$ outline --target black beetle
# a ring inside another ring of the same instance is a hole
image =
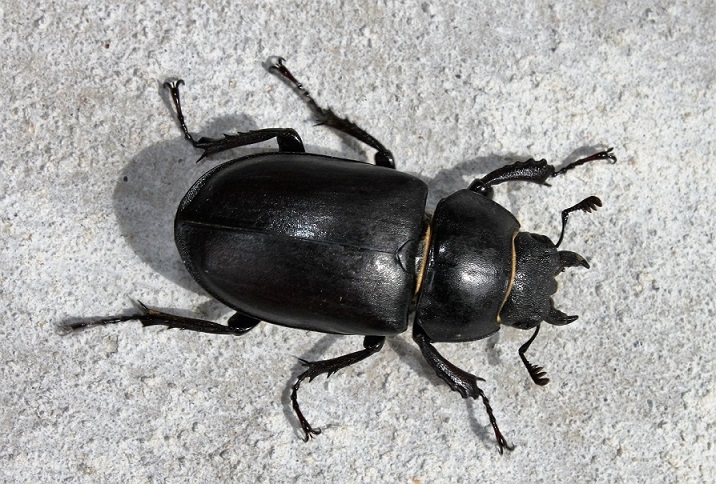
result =
[[[524,354],[537,335],[542,321],[561,326],[578,319],[556,309],[550,296],[556,292],[555,276],[569,266],[590,267],[584,258],[574,252],[558,251],[569,214],[578,210],[589,212],[602,204],[594,195],[562,212],[562,231],[556,245],[547,236],[519,231],[520,225],[511,213],[492,200],[493,186],[504,182],[525,181],[547,185],[546,180],[592,160],[617,160],[610,149],[578,160],[558,170],[544,160],[531,159],[499,168],[439,202],[432,217],[424,212],[428,186],[416,177],[396,171],[391,152],[363,129],[319,105],[285,66],[283,58],[271,58],[269,69],[294,86],[320,123],[342,132],[376,149],[375,164],[307,153],[296,130],[285,128],[266,129],[196,140],[190,135],[182,113],[179,92],[180,81],[164,83],[171,93],[179,123],[186,139],[204,152],[200,159],[218,152],[275,138],[280,151],[245,156],[212,168],[195,183],[181,201],[175,219],[175,240],[182,259],[194,279],[212,296],[236,311],[226,325],[163,313],[140,304],[142,313],[68,324],[67,330],[137,320],[145,326],[158,325],[215,334],[243,335],[262,321],[316,332],[364,336],[363,350],[335,358],[313,362],[300,360],[308,368],[298,376],[291,395],[292,405],[307,440],[321,431],[309,424],[296,402],[301,381],[332,373],[365,359],[382,348],[385,338],[407,331],[409,313],[414,312],[413,337],[427,362],[443,380],[464,398],[482,399],[500,449],[512,449],[500,432],[488,400],[476,383],[481,379],[453,365],[438,353],[432,343],[480,340],[496,332],[503,325],[536,330],[518,352],[534,383],[544,386],[548,381],[542,368],[529,363]]]

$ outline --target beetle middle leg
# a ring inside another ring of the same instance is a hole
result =
[[[430,339],[420,325],[416,322],[413,327],[413,339],[418,345],[424,357],[428,363],[435,371],[438,376],[449,385],[452,390],[460,393],[463,398],[481,399],[483,403],[498,444],[499,452],[503,454],[503,449],[511,450],[515,448],[507,443],[499,428],[491,406],[488,399],[482,390],[478,387],[477,382],[484,380],[459,368],[444,358],[431,343]]]
[[[329,377],[340,369],[345,368],[362,360],[381,350],[385,341],[385,337],[381,336],[366,336],[363,343],[364,349],[359,351],[335,358],[311,362],[300,359],[301,363],[309,369],[299,375],[296,382],[293,387],[291,397],[292,406],[300,423],[305,435],[304,440],[306,442],[312,437],[321,433],[321,429],[312,427],[307,420],[300,409],[297,399],[297,392],[299,389],[302,381],[308,378],[309,382],[318,376],[325,373]]]
[[[189,133],[182,110],[179,89],[179,85],[185,84],[183,80],[165,82],[163,86],[170,90],[178,121],[185,138],[196,148],[204,151],[197,162],[211,155],[238,147],[250,145],[276,138],[280,152],[305,152],[302,140],[296,131],[290,128],[269,128],[231,134],[225,134],[223,138],[214,138],[202,137],[197,140]]]
[[[370,134],[348,119],[337,116],[332,109],[321,107],[314,99],[300,81],[297,80],[293,75],[285,66],[285,59],[281,57],[272,57],[268,60],[269,66],[269,71],[277,74],[291,84],[305,101],[314,115],[318,124],[327,126],[342,132],[360,141],[377,150],[374,159],[376,165],[385,167],[395,169],[395,165],[393,155],[386,147]]]
[[[204,320],[179,316],[166,313],[151,309],[138,301],[142,313],[136,314],[110,317],[92,321],[71,323],[62,326],[62,330],[69,332],[95,326],[114,324],[135,320],[139,321],[144,326],[165,326],[170,329],[174,328],[212,334],[218,334],[243,335],[257,325],[260,320],[239,312],[230,317],[226,325]]]

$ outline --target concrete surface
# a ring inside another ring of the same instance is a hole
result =
[[[716,471],[715,429],[714,232],[716,134],[714,53],[716,18],[713,2],[466,2],[295,2],[262,1],[201,3],[5,2],[0,8],[0,229],[0,480],[11,482],[713,482]],[[602,210],[572,217],[563,246],[586,256],[592,270],[570,270],[561,276],[557,306],[581,319],[565,328],[545,327],[529,352],[533,362],[544,366],[553,381],[543,389],[532,384],[516,352],[530,334],[508,329],[486,341],[438,346],[449,359],[481,376],[503,432],[517,449],[500,457],[481,402],[465,402],[432,374],[407,333],[391,340],[380,354],[327,380],[323,376],[301,388],[303,409],[324,434],[304,445],[289,404],[290,385],[300,369],[296,358],[321,359],[356,350],[362,339],[321,335],[263,324],[241,339],[141,327],[137,322],[62,337],[55,330],[62,321],[127,313],[134,301],[223,322],[231,313],[200,290],[183,269],[172,240],[172,218],[178,200],[199,175],[225,158],[276,147],[272,142],[194,165],[199,152],[182,140],[161,83],[172,76],[185,78],[185,111],[191,132],[211,135],[261,127],[296,127],[310,150],[368,160],[373,152],[313,124],[301,100],[261,65],[271,55],[281,55],[320,101],[357,121],[393,150],[399,167],[431,183],[431,203],[502,164],[535,155],[561,165],[596,148],[614,146],[619,164],[596,163],[553,180],[551,189],[518,183],[498,189],[496,199],[516,214],[526,229],[558,237],[559,211],[594,193],[604,200]]]

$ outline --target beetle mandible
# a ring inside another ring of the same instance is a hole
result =
[[[562,228],[556,245],[545,235],[523,232],[513,214],[492,200],[494,185],[521,180],[546,185],[548,179],[596,159],[617,162],[611,148],[573,162],[558,170],[544,160],[531,159],[501,167],[440,201],[431,217],[425,211],[428,186],[416,177],[395,170],[393,154],[374,137],[354,123],[319,105],[287,68],[282,57],[269,58],[269,70],[291,85],[306,103],[319,123],[344,133],[376,149],[375,164],[307,153],[298,132],[289,128],[270,128],[196,140],[189,132],[182,111],[179,90],[182,80],[167,83],[184,137],[206,157],[230,149],[276,138],[279,151],[254,154],[223,163],[207,172],[192,187],[179,204],[175,220],[175,239],[181,258],[193,277],[210,295],[235,311],[226,325],[164,313],[139,304],[142,312],[65,325],[67,330],[138,320],[145,326],[156,325],[215,334],[244,335],[261,321],[315,332],[364,336],[364,349],[335,358],[300,362],[306,367],[292,387],[291,402],[307,441],[322,431],[310,425],[299,406],[297,396],[301,382],[348,367],[380,351],[386,338],[407,331],[409,315],[414,313],[412,338],[435,373],[463,397],[482,400],[500,450],[511,449],[498,426],[488,399],[478,385],[479,378],[447,361],[432,344],[440,342],[463,342],[483,339],[505,326],[535,330],[518,352],[532,380],[540,386],[549,383],[543,368],[530,363],[525,355],[544,321],[558,327],[577,320],[555,308],[551,296],[558,289],[554,277],[568,267],[589,266],[586,260],[575,252],[559,250],[568,217],[573,211],[593,211],[602,204],[594,195],[561,212]]]

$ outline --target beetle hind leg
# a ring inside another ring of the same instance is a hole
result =
[[[511,450],[515,449],[506,440],[500,430],[488,399],[482,390],[478,387],[477,382],[484,380],[459,368],[447,360],[435,349],[426,333],[416,322],[413,328],[413,339],[418,345],[424,357],[428,363],[435,371],[438,376],[449,385],[452,390],[460,393],[463,398],[481,399],[494,432],[501,455],[504,449]]]
[[[285,59],[275,56],[268,59],[268,70],[280,76],[292,86],[305,101],[315,117],[319,125],[324,125],[346,134],[360,141],[377,150],[374,159],[376,165],[389,168],[395,169],[394,159],[392,153],[381,143],[366,131],[348,119],[339,117],[329,108],[324,108],[319,105],[304,86],[285,66]]]
[[[305,436],[303,440],[307,442],[312,437],[321,433],[321,429],[312,427],[300,409],[297,399],[297,393],[303,380],[308,379],[309,382],[318,376],[325,373],[329,377],[340,369],[345,368],[362,360],[381,350],[385,341],[385,337],[379,336],[366,336],[364,339],[364,349],[353,353],[330,359],[311,362],[301,359],[301,363],[308,369],[299,375],[296,382],[293,386],[291,396],[292,407],[300,423]]]
[[[144,326],[165,326],[170,329],[174,328],[212,334],[226,334],[239,336],[244,334],[258,324],[260,320],[241,313],[237,313],[231,317],[226,325],[204,320],[174,315],[151,309],[138,301],[142,313],[111,317],[90,321],[77,322],[63,325],[60,329],[66,333],[90,327],[107,325],[136,320]]]

